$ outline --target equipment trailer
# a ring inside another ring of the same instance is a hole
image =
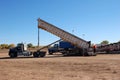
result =
[[[117,43],[113,43],[105,45],[101,45],[97,47],[97,52],[109,54],[120,54],[120,42],[115,42]]]

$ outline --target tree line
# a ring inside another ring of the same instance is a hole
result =
[[[16,46],[14,45],[16,44],[0,44],[0,49],[8,49]],[[27,46],[29,48],[36,48],[38,46],[34,46],[32,43],[28,43]],[[109,41],[108,40],[104,40],[99,44],[109,44]],[[120,42],[119,40],[118,42]]]
[[[0,49],[7,49],[15,47],[15,44],[0,44]],[[29,48],[34,48],[38,46],[35,46],[31,43],[27,44],[28,49]]]
[[[0,44],[0,49],[7,49],[11,48],[15,46],[14,44]]]

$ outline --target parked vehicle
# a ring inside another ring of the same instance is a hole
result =
[[[17,45],[17,46],[13,48],[10,48],[9,51],[9,56],[12,58],[20,56],[29,56],[33,54],[31,52],[27,50],[27,45],[23,44],[24,43],[20,43],[18,44]]]
[[[118,43],[113,43],[105,45],[101,45],[97,47],[98,51],[100,52],[104,52],[109,54],[110,53],[120,53],[120,42],[116,42]]]

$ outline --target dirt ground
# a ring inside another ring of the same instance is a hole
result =
[[[11,59],[8,57],[7,53],[0,53],[0,80],[120,80],[120,54],[110,54],[104,55],[106,54],[100,55],[89,57],[77,57],[73,56],[69,57],[63,57],[59,55],[51,56],[47,56],[44,58],[34,58],[30,57],[26,58],[22,57]]]

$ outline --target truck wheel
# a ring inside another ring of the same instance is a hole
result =
[[[97,54],[98,53],[94,53],[93,56],[96,56]]]
[[[47,52],[41,51],[43,52],[39,52],[40,56],[41,57],[45,57],[46,53]]]
[[[33,55],[33,57],[39,57],[39,53],[38,52],[34,52]]]
[[[53,55],[53,53],[51,52],[49,52],[49,55]]]
[[[10,58],[14,58],[14,53],[10,53],[9,57],[10,55]]]
[[[84,56],[89,56],[91,55],[87,52],[84,52]]]
[[[14,57],[17,57],[17,53],[16,54],[15,52]]]
[[[10,57],[13,58],[17,57],[17,54],[15,53],[10,53]]]

